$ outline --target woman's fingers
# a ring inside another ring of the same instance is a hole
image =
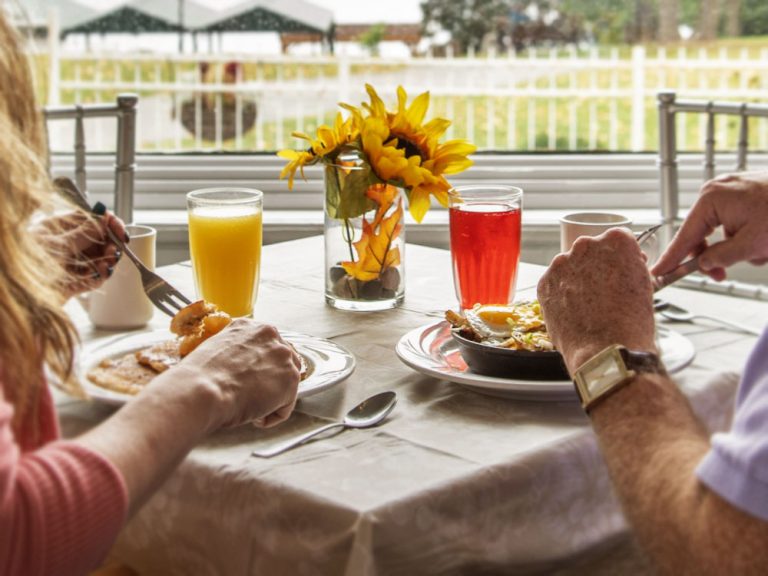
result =
[[[126,227],[123,221],[112,213],[108,211],[102,219],[106,227],[110,228],[114,234],[124,242],[127,243],[131,240],[127,232]]]
[[[274,412],[255,422],[255,426],[262,428],[269,428],[281,423],[289,418],[295,406],[296,402],[294,398],[293,402],[278,409]]]

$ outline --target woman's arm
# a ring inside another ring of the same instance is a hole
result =
[[[127,505],[127,495],[124,482],[118,470],[105,458],[72,442],[55,442],[33,452],[21,453],[11,428],[13,409],[0,395],[0,536],[0,573],[9,576],[40,576],[52,574],[83,574],[96,567],[105,557],[124,522]],[[52,412],[44,417],[56,418]]]
[[[295,405],[300,363],[291,347],[284,342],[273,327],[258,324],[250,320],[238,319],[223,331],[203,343],[185,358],[181,364],[159,375],[144,392],[99,426],[75,440],[80,445],[104,456],[119,470],[126,483],[129,502],[129,515],[135,512],[196,444],[213,430],[255,421],[273,425],[286,420]]]
[[[288,417],[295,403],[299,376],[299,359],[273,328],[247,320],[236,320],[225,330],[200,345],[179,365],[159,375],[141,394],[100,425],[74,440],[54,443],[22,456],[11,431],[12,408],[0,398],[0,574],[31,576],[54,574],[84,574],[102,561],[123,524],[165,480],[188,452],[211,431],[256,420],[275,425]]]

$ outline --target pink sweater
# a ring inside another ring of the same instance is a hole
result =
[[[47,387],[41,395],[37,422],[24,422],[23,431],[16,439],[11,426],[13,408],[4,398],[0,384],[0,574],[5,576],[68,575],[82,575],[95,568],[103,561],[124,522],[127,508],[127,493],[123,478],[115,467],[102,456],[69,441],[58,440],[60,434],[51,395]],[[35,425],[38,431],[36,443],[31,441]]]

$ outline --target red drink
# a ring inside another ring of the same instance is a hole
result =
[[[489,304],[505,304],[512,301],[516,283],[516,276],[520,253],[521,225],[521,210],[519,204],[513,207],[508,204],[488,202],[457,204],[450,207],[450,241],[456,292],[462,309],[472,308],[476,303]]]

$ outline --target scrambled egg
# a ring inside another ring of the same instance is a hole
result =
[[[538,300],[532,300],[502,305],[477,305],[470,310],[466,310],[463,315],[450,311],[446,312],[446,318],[465,338],[486,344],[518,350],[540,351],[555,350],[546,329]]]

